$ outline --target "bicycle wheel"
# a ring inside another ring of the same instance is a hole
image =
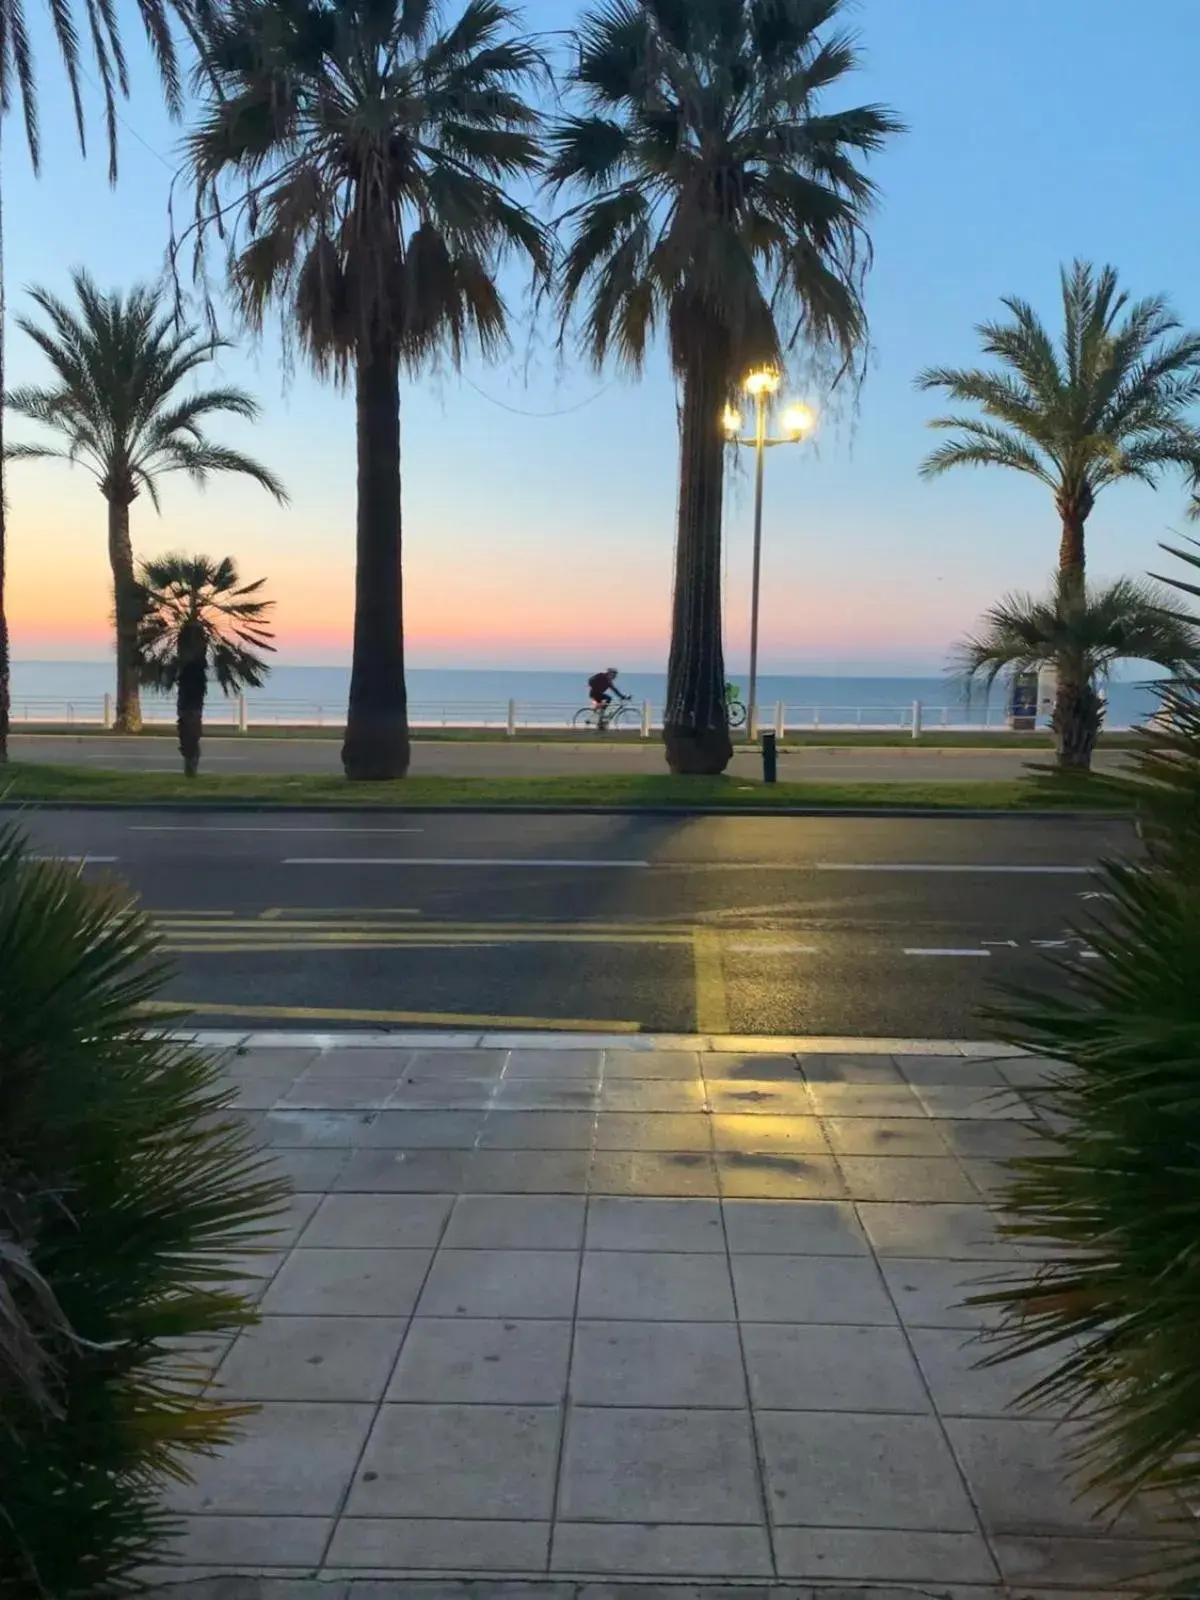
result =
[[[732,700],[727,705],[728,724],[731,729],[741,729],[747,722],[747,711],[745,705],[737,700]]]
[[[640,724],[641,712],[630,704],[621,704],[614,709],[609,719],[609,725],[613,727],[623,726],[628,727],[636,723]]]
[[[573,727],[580,728],[597,729],[599,724],[596,711],[590,707],[580,708],[573,718]]]

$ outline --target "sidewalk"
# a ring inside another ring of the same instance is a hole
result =
[[[328,1581],[320,1593],[343,1596],[350,1578],[540,1578],[547,1600],[569,1600],[579,1582],[776,1583],[900,1586],[977,1600],[1013,1595],[1109,1595],[1131,1582],[1151,1552],[1149,1515],[1137,1507],[1103,1528],[1073,1499],[1052,1417],[1011,1413],[1011,1396],[1040,1369],[974,1371],[980,1313],[959,1305],[970,1286],[1013,1265],[1014,1250],[995,1236],[985,1203],[1001,1158],[1027,1145],[1036,1113],[1017,1093],[1040,1081],[1042,1066],[986,1047],[898,1041],[592,1040],[488,1036],[357,1039],[262,1035],[230,1059],[243,1103],[297,1186],[280,1249],[245,1266],[261,1276],[263,1324],[218,1353],[217,1382],[227,1395],[263,1402],[244,1439],[173,1496],[187,1529],[163,1582],[243,1574]],[[199,1583],[196,1595],[308,1594],[309,1585]],[[350,1596],[409,1592],[366,1585]],[[460,1594],[501,1595],[483,1581]]]

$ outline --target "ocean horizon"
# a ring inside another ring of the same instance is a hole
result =
[[[782,701],[793,726],[815,721],[828,725],[900,726],[919,699],[927,725],[1002,725],[1004,713],[1004,687],[998,683],[989,697],[980,689],[966,695],[960,680],[948,675],[763,674],[759,678],[759,704],[765,720]],[[520,720],[568,720],[573,710],[585,705],[587,671],[412,667],[406,672],[413,723],[503,722],[510,698],[517,703]],[[114,691],[111,661],[12,661],[12,715],[14,723],[54,720],[100,721],[105,695]],[[250,723],[339,722],[344,716],[350,676],[348,665],[276,665],[264,689],[246,694]],[[1109,687],[1109,727],[1127,727],[1145,720],[1156,709],[1150,678],[1113,681]],[[639,704],[648,700],[657,715],[665,693],[665,673],[631,671],[620,675],[619,687]],[[143,706],[148,720],[173,721],[172,700],[143,691]],[[213,722],[235,719],[235,706],[214,692],[205,715]],[[729,674],[746,698],[746,675]]]

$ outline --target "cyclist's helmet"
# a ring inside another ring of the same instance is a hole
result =
[[[606,675],[611,679],[616,679],[618,675],[618,669],[614,667],[609,667],[606,671]]]

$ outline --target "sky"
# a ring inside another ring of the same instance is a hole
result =
[[[821,394],[796,386],[795,394],[822,407],[813,440],[769,455],[764,524],[761,663],[765,671],[940,671],[954,642],[1002,592],[1044,585],[1058,548],[1054,509],[1043,486],[999,471],[956,473],[930,484],[917,477],[938,397],[913,390],[922,366],[976,364],[975,323],[997,314],[1001,295],[1019,294],[1056,322],[1059,264],[1076,256],[1115,264],[1134,294],[1167,292],[1189,325],[1200,323],[1200,216],[1189,171],[1200,134],[1193,70],[1200,48],[1198,0],[1143,0],[1134,29],[1123,0],[862,0],[850,11],[865,63],[837,103],[887,102],[910,128],[870,165],[883,197],[871,227],[876,257],[866,293],[873,353],[857,406],[824,407]],[[509,280],[514,349],[499,362],[407,381],[402,398],[407,640],[413,665],[657,669],[665,664],[676,486],[676,393],[661,350],[640,379],[589,369],[573,350],[556,351],[553,327],[528,317],[520,280]],[[142,498],[133,505],[132,534],[139,557],[179,547],[235,557],[245,576],[269,580],[282,662],[348,660],[353,601],[354,399],[298,367],[287,374],[274,328],[257,344],[227,321],[235,345],[211,371],[211,381],[245,384],[264,406],[258,423],[216,420],[212,436],[253,452],[286,481],[292,504],[281,509],[256,485],[231,477],[200,493],[182,477],[166,480],[161,516]],[[134,84],[122,114],[119,184],[107,187],[97,88],[86,86],[93,148],[79,159],[64,84],[39,8],[38,69],[44,147],[41,178],[32,177],[16,117],[7,123],[3,160],[8,383],[44,379],[41,356],[14,322],[32,282],[63,292],[72,266],[84,265],[102,286],[127,288],[161,273],[181,130],[164,113],[148,60],[124,7]],[[100,659],[108,652],[110,605],[104,501],[83,469],[52,461],[9,466],[9,605],[16,659]],[[1163,566],[1157,542],[1185,528],[1182,485],[1107,491],[1088,525],[1090,569],[1099,576]],[[742,670],[747,650],[752,499],[748,459],[730,479],[726,508],[726,633],[731,670]],[[572,0],[529,0],[523,15],[530,30],[561,29],[578,13]]]

